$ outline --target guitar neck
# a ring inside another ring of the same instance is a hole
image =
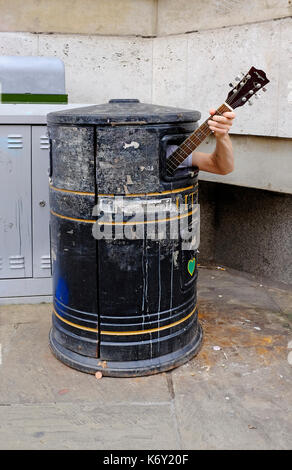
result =
[[[207,120],[186,139],[171,155],[167,160],[166,167],[167,172],[168,176],[173,176],[174,172],[183,161],[200,145],[211,132],[209,127],[208,122],[212,117],[210,116]],[[221,115],[225,112],[234,110],[226,103],[224,103],[216,110],[215,115]]]

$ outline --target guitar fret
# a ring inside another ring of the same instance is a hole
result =
[[[170,156],[167,161],[167,172],[172,175],[174,172],[183,161],[196,149],[211,132],[211,131],[208,125],[208,121],[211,116],[186,139]],[[216,110],[215,115],[222,115],[223,112],[231,110],[227,106],[223,104]]]

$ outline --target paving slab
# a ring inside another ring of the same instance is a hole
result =
[[[54,357],[49,347],[48,336],[51,323],[51,304],[45,304],[40,311],[37,305],[9,306],[5,315],[3,306],[0,315],[0,340],[4,345],[2,352],[2,364],[0,368],[1,385],[0,390],[0,403],[42,403],[76,401],[81,401],[102,403],[111,402],[165,402],[170,398],[164,374],[138,378],[115,378],[104,377],[100,380],[96,380],[94,376],[77,371],[66,366]],[[16,314],[19,307],[20,314],[18,319]],[[25,313],[27,309],[27,321],[25,321]]]
[[[267,291],[277,305],[278,305],[280,309],[283,313],[288,315],[289,319],[292,320],[292,291],[288,289],[286,290],[281,289],[277,288],[267,287]]]
[[[198,355],[186,364],[169,372],[146,377],[130,378],[116,378],[104,377],[100,380],[65,366],[52,355],[48,343],[48,335],[51,323],[51,304],[0,306],[0,449],[233,449],[292,449],[292,421],[292,346],[291,289],[270,285],[260,285],[257,279],[228,269],[222,270],[215,268],[199,269],[198,294],[199,319],[204,331],[203,345]]]
[[[199,301],[199,317],[204,330],[204,343],[199,355],[185,365],[172,372],[172,376],[175,405],[183,449],[289,449],[292,445],[292,366],[288,361],[288,344],[292,336],[291,328],[281,316],[262,307],[261,314],[253,308],[242,306],[242,296],[238,296],[237,288],[234,289],[238,305],[229,304],[220,306],[215,302]]]
[[[283,392],[274,386],[276,375],[273,371],[268,374],[263,373],[259,370],[250,375],[245,375],[242,370],[240,378],[233,374],[239,370],[231,368],[211,374],[203,370],[201,373],[207,377],[194,377],[189,374],[173,373],[175,396],[175,402],[183,449],[291,449],[292,414],[291,409],[292,401],[286,390],[288,385],[286,383]]]
[[[229,269],[222,266],[209,266],[199,265],[198,282],[199,288],[206,287],[210,288],[213,287],[217,288],[220,287],[233,287],[235,286],[240,287],[245,286],[254,287],[258,287],[260,284],[254,275],[242,273],[238,271]]]
[[[56,403],[50,404],[19,405],[0,407],[0,449],[98,449],[102,450],[141,449],[179,449],[175,421],[170,404],[145,405],[123,404],[115,404],[110,406],[101,404]]]

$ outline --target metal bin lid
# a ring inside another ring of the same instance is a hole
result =
[[[126,125],[124,124],[134,125],[153,124],[179,122],[195,122],[199,120],[201,116],[200,112],[193,110],[189,110],[181,108],[162,106],[152,104],[142,103],[137,99],[111,99],[108,103],[97,105],[59,111],[47,114],[47,120],[48,124],[64,124],[87,125]]]

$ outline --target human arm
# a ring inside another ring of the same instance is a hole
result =
[[[209,114],[213,117],[208,122],[209,127],[213,133],[216,139],[216,146],[213,152],[209,154],[196,151],[192,152],[192,166],[197,166],[199,170],[219,174],[228,174],[234,170],[234,155],[231,140],[228,133],[232,125],[232,122],[235,117],[235,112],[226,112],[221,116],[215,115],[215,109],[211,109]]]

